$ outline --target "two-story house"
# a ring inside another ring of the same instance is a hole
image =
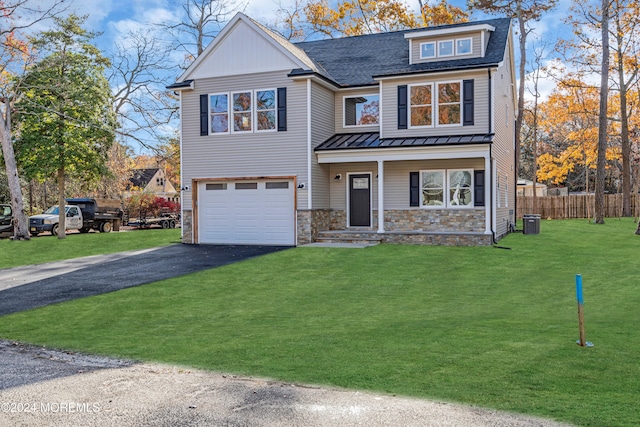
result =
[[[174,186],[166,176],[164,170],[160,168],[146,168],[144,169],[136,169],[132,170],[132,175],[129,180],[126,192],[124,193],[124,197],[129,197],[131,194],[131,190],[142,191],[153,194],[157,196],[173,202],[179,202],[179,195]]]
[[[516,102],[511,24],[510,19],[494,19],[460,24],[293,44],[243,14],[237,14],[218,36],[169,89],[180,93],[182,174],[183,242],[201,243],[300,245],[325,238],[367,238],[388,242],[461,245],[488,245],[506,235],[515,220],[515,169],[514,130]]]

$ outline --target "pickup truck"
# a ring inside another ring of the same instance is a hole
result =
[[[83,198],[66,199],[65,213],[66,213],[65,230],[78,230],[82,233],[88,232],[92,229],[97,230],[101,232],[108,233],[114,230],[118,231],[122,221],[123,213],[118,200]],[[36,236],[43,232],[49,231],[54,235],[58,234],[59,222],[59,208],[57,205],[50,208],[42,214],[29,217],[29,226],[31,235]]]
[[[10,205],[0,204],[0,237],[4,237],[8,236],[13,233],[13,224],[12,209]]]

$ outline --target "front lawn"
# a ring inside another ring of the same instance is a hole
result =
[[[0,269],[24,265],[31,265],[54,261],[76,258],[84,256],[104,254],[157,247],[180,242],[180,229],[150,229],[146,230],[135,230],[126,232],[96,233],[81,234],[77,233],[68,233],[65,239],[61,240],[54,236],[46,235],[35,237],[28,241],[12,241],[8,239],[0,239]]]
[[[540,235],[512,234],[498,243],[503,248],[437,247],[382,245],[365,249],[297,248],[171,280],[2,317],[0,337],[74,350],[170,363],[246,375],[265,376],[298,383],[323,384],[459,402],[548,417],[585,426],[631,426],[639,423],[640,367],[640,293],[638,289],[640,236],[634,235],[635,223],[629,219],[609,219],[604,226],[589,224],[586,220],[542,221]],[[575,291],[575,274],[583,274],[586,338],[596,346],[586,349],[575,344],[579,336]]]

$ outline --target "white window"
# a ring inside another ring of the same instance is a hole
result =
[[[461,83],[459,82],[454,82],[438,83],[437,87],[438,119],[437,124],[440,126],[457,125],[461,125]]]
[[[245,92],[232,93],[233,117],[233,132],[250,132],[253,130],[252,123],[252,93],[249,91]]]
[[[421,200],[421,206],[424,208],[460,208],[473,207],[473,170],[429,170],[420,172]]]
[[[379,97],[378,93],[373,95],[364,95],[360,96],[344,97],[344,104],[343,108],[344,114],[344,126],[359,126],[374,125],[379,123]]]
[[[219,133],[229,133],[229,111],[228,94],[212,94],[210,97],[209,107],[210,117],[210,134]]]
[[[458,207],[471,206],[472,200],[472,180],[473,174],[471,170],[449,170],[448,180],[449,194],[449,207]]]
[[[501,177],[499,173],[498,172],[496,183],[497,202],[498,206],[496,207],[501,208],[502,206],[502,200],[503,194],[501,188]]]
[[[439,41],[438,44],[438,56],[441,57],[453,56],[454,54],[454,44],[453,40],[446,40],[444,41]]]
[[[433,126],[433,86],[432,82],[427,84],[413,85],[409,86],[409,90],[410,106],[409,111],[410,123],[410,127],[429,127]]]
[[[428,42],[424,43],[420,43],[420,58],[422,59],[426,59],[435,58],[436,56],[436,47],[435,42]]]
[[[471,54],[472,52],[472,39],[470,38],[466,38],[462,39],[456,39],[456,55],[462,55]]]
[[[444,197],[445,187],[445,171],[441,170],[436,170],[432,171],[421,171],[421,178],[422,200],[421,205],[424,207],[445,207],[445,201]]]
[[[257,131],[272,131],[276,130],[276,91],[272,89],[270,90],[258,90],[255,92],[256,106],[256,121]]]

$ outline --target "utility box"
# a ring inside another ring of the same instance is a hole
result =
[[[525,214],[523,217],[523,234],[540,234],[540,220],[541,216],[538,214]]]

